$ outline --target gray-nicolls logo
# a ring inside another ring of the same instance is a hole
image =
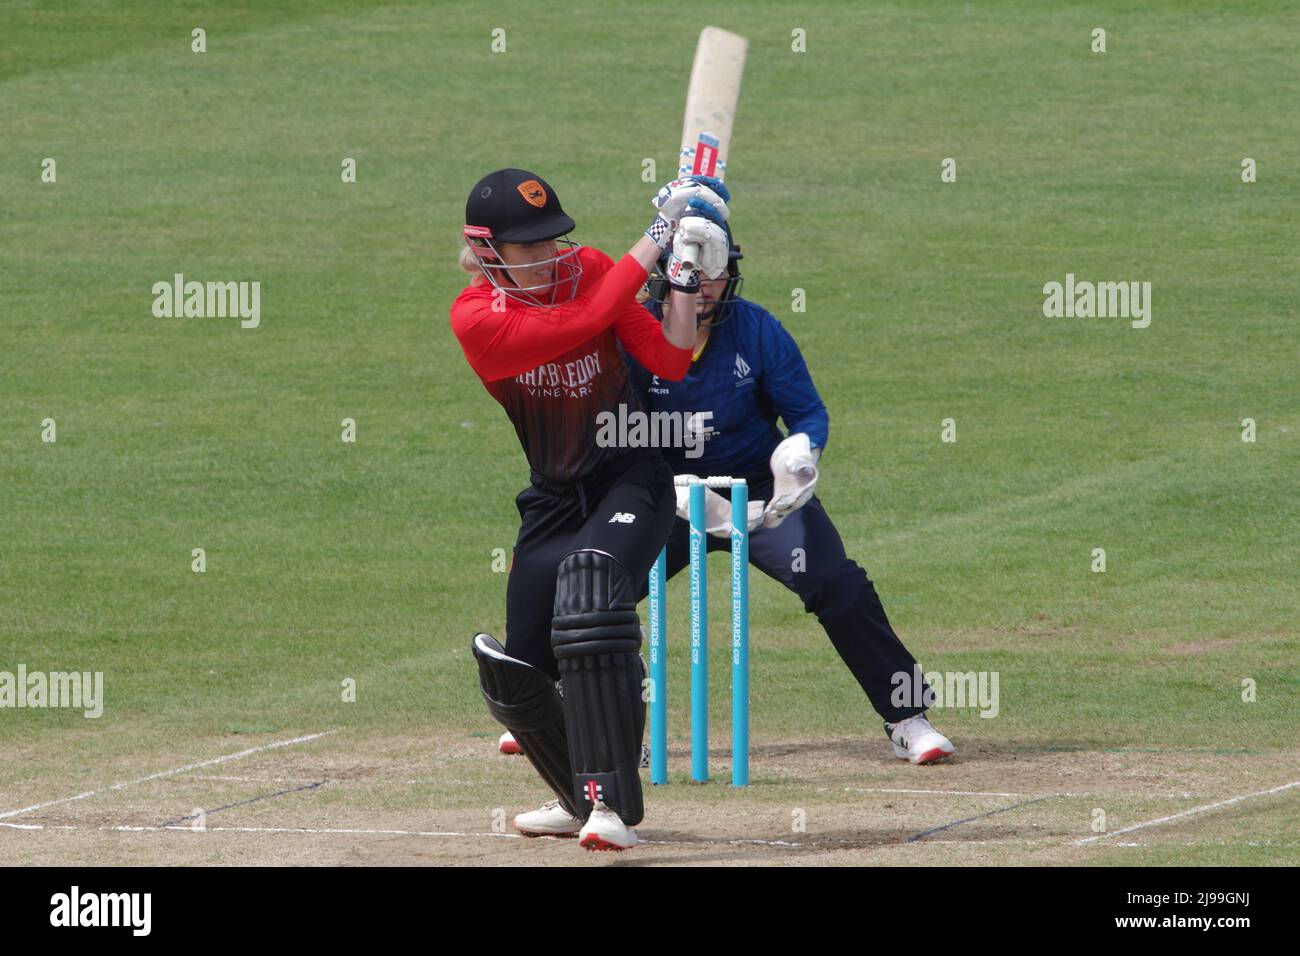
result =
[[[151,894],[147,892],[139,893],[82,893],[78,885],[73,885],[68,893],[57,893],[51,896],[50,925],[56,927],[131,927],[134,936],[148,936],[151,931]]]
[[[737,386],[752,381],[751,372],[752,370],[750,366],[741,354],[737,352],[735,362],[735,375],[738,380]]]

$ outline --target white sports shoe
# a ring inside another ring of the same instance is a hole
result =
[[[579,844],[588,850],[619,851],[631,848],[639,842],[635,830],[625,825],[617,813],[607,808],[604,803],[597,800],[587,821],[580,829]]]
[[[918,765],[928,764],[952,756],[956,751],[951,741],[933,727],[923,713],[893,724],[886,722],[885,729],[893,744],[895,755]]]
[[[514,828],[526,836],[532,837],[541,836],[574,837],[583,827],[583,821],[566,811],[558,800],[552,800],[537,810],[518,814],[513,821]]]
[[[498,748],[501,753],[509,755],[516,755],[521,753],[521,748],[512,734],[508,731],[502,734],[498,741]]]

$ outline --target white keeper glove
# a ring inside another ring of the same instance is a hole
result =
[[[731,503],[729,499],[706,487],[704,491],[705,499],[705,515],[706,533],[721,538],[729,538],[731,530]],[[689,522],[690,518],[689,507],[690,487],[679,485],[675,487],[677,502],[676,515]],[[765,501],[749,501],[748,506],[748,531],[754,531],[764,519]],[[697,478],[693,475],[681,475],[682,478]]]
[[[789,514],[801,507],[813,496],[819,476],[818,463],[821,449],[811,449],[809,436],[804,433],[796,433],[788,437],[777,446],[769,460],[774,479],[772,499],[767,505],[763,523],[765,528],[774,528],[780,525]]]

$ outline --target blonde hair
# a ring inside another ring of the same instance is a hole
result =
[[[477,257],[468,244],[462,243],[458,257],[458,265],[461,270],[472,277],[470,284],[474,284],[487,281]]]

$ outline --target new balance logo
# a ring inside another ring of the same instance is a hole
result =
[[[631,524],[636,520],[636,516],[631,513],[618,512],[613,515],[607,523],[620,523]]]

